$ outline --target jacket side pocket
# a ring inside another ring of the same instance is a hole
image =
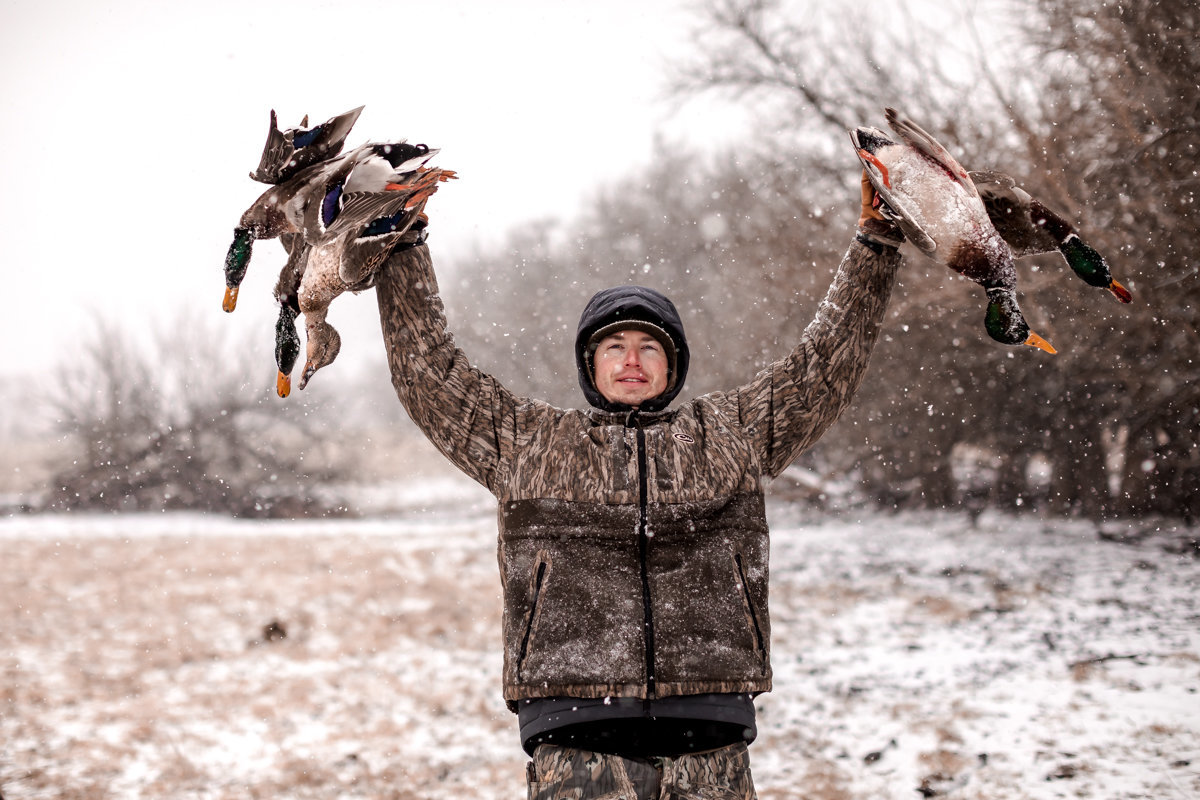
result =
[[[515,669],[516,679],[520,682],[522,669],[524,665],[540,607],[545,579],[550,562],[544,553],[539,553],[537,565],[534,575],[530,606],[527,620],[522,638]]]
[[[752,629],[759,657],[765,672],[767,660],[766,646],[758,614],[754,605],[746,578],[742,557],[741,553],[735,553],[733,557],[737,578],[741,588],[748,622]]]

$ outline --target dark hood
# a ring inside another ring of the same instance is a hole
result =
[[[665,331],[671,338],[676,350],[675,370],[667,390],[661,395],[642,404],[640,410],[650,412],[665,409],[682,389],[687,373],[690,356],[681,320],[673,303],[665,296],[654,289],[633,285],[625,285],[604,290],[593,296],[580,317],[575,346],[579,384],[590,405],[605,411],[616,412],[630,411],[630,406],[610,402],[594,387],[589,341],[594,333],[605,326],[624,320],[647,322]]]

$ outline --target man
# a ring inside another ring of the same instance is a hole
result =
[[[512,394],[491,377],[471,366],[448,332],[427,248],[420,244],[396,250],[378,277],[377,293],[394,388],[415,423],[450,461],[494,493],[499,503],[499,560],[503,589],[504,697],[518,715],[522,744],[533,757],[528,774],[532,798],[621,796],[629,799],[691,796],[754,797],[746,746],[756,735],[752,697],[771,688],[767,531],[762,481],[777,475],[819,438],[847,406],[863,377],[895,279],[901,233],[872,209],[873,193],[865,179],[859,229],[816,315],[791,353],[733,391],[711,394],[668,408],[683,387],[691,358],[682,323],[672,302],[654,289],[624,285],[597,293],[582,313],[576,343],[579,382],[592,410],[565,410]]]

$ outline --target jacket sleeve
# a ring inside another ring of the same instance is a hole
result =
[[[878,336],[895,280],[900,257],[895,248],[881,248],[881,254],[855,240],[846,253],[815,316],[790,354],[761,371],[752,381],[734,392],[741,424],[758,449],[765,473],[774,478],[805,450],[816,442],[846,409],[862,381]]]
[[[428,247],[420,245],[394,252],[380,270],[376,282],[376,294],[393,387],[412,420],[442,454],[466,474],[495,493],[502,465],[511,453],[515,435],[517,409],[527,401],[514,396],[494,378],[471,366],[448,330]]]

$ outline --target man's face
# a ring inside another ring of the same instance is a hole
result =
[[[661,394],[667,387],[669,364],[662,344],[650,334],[636,330],[624,330],[608,335],[600,341],[593,358],[593,377],[596,388],[608,401],[635,407]]]

